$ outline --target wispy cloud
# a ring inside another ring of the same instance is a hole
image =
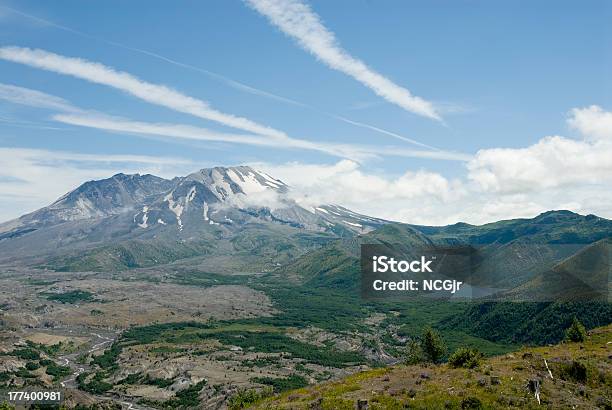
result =
[[[151,123],[104,115],[92,112],[77,114],[58,114],[53,116],[54,120],[62,123],[114,132],[193,140],[222,142],[270,147],[276,149],[296,149],[317,151],[331,156],[361,161],[386,156],[390,156],[458,161],[466,161],[470,159],[469,155],[454,152],[427,150],[413,150],[390,146],[381,146],[350,144],[339,144],[311,141],[293,138],[287,138],[280,140],[263,136],[251,135],[229,134],[189,125],[166,123]]]
[[[338,115],[334,115],[334,118],[353,125],[372,130],[392,137],[415,145],[434,150],[439,151],[439,149],[434,147],[427,144],[422,143],[413,139],[406,137],[390,131],[364,123],[352,120]]]
[[[347,74],[368,87],[378,95],[408,111],[433,119],[441,120],[440,116],[431,102],[414,95],[407,89],[398,85],[369,67],[362,61],[352,56],[341,47],[333,32],[326,28],[317,14],[306,4],[298,0],[245,0],[247,4],[264,16],[287,35],[295,39],[301,47],[308,51],[331,68]]]
[[[257,88],[215,72],[159,54],[155,52],[135,47],[89,34],[84,32],[22,11],[5,5],[0,5],[0,10],[3,9],[44,25],[65,31],[81,37],[104,43],[119,48],[151,57],[179,67],[195,71],[204,74],[229,86],[248,93],[265,97],[282,102],[299,106],[306,106],[306,104],[287,97],[281,96],[277,94]]]
[[[227,126],[280,139],[288,137],[283,132],[245,118],[222,112],[214,109],[205,101],[186,95],[166,86],[146,82],[126,72],[117,71],[112,68],[99,63],[91,62],[83,59],[63,56],[42,50],[17,47],[1,47],[0,52],[0,58],[5,60],[23,64],[42,69],[79,78],[94,83],[101,84],[121,90],[149,103],[166,107],[176,111],[186,113],[200,118],[217,122]]]
[[[0,83],[0,99],[16,104],[27,105],[27,106],[65,111],[76,111],[79,110],[66,100],[62,98],[32,89],[17,86],[9,84]]]
[[[72,76],[95,83],[104,85],[121,90],[152,104],[159,105],[204,119],[215,121],[224,125],[284,141],[288,144],[294,144],[295,139],[291,138],[283,132],[257,123],[251,120],[218,111],[210,107],[207,102],[186,95],[166,86],[146,82],[127,72],[116,71],[112,68],[99,63],[88,61],[83,59],[63,56],[43,50],[17,47],[0,47],[0,59],[11,61],[50,71]],[[72,111],[76,109],[66,104],[65,100],[58,97],[47,97],[39,92],[5,84],[0,90],[0,98],[8,99],[16,103],[25,103],[46,108],[54,108],[64,111]],[[336,115],[323,113],[332,117],[353,125],[373,130],[425,148],[436,149],[428,145],[374,126],[350,120]],[[303,141],[305,149],[308,141]]]
[[[276,140],[265,136],[232,134],[215,131],[206,128],[180,124],[160,123],[151,123],[131,120],[119,117],[90,112],[91,113],[71,114],[57,114],[52,117],[55,121],[67,124],[116,132],[152,135],[159,136],[192,140],[224,142],[242,144],[268,146],[274,146],[280,143]],[[283,141],[293,141],[290,139]]]
[[[343,144],[314,141],[288,137],[278,138],[263,135],[227,133],[184,124],[155,123],[139,121],[107,115],[96,111],[83,109],[75,106],[65,99],[39,91],[7,84],[0,83],[0,98],[15,103],[35,107],[44,108],[62,112],[51,117],[54,121],[70,125],[142,136],[152,136],[175,139],[224,142],[228,143],[270,147],[274,149],[299,149],[317,151],[328,155],[360,161],[387,156],[392,156],[459,161],[468,161],[472,156],[460,153],[432,149],[428,150],[416,150],[399,147],[375,145]],[[426,147],[426,145],[415,142]]]
[[[308,109],[318,113],[344,122],[359,127],[369,129],[372,131],[385,135],[397,134],[386,130],[381,127],[350,120],[342,119],[335,114],[323,111],[310,104],[253,86],[201,67],[171,58],[153,51],[135,47],[118,42],[95,36],[84,32],[16,9],[5,5],[0,5],[0,9],[4,9],[41,24],[65,31],[84,38],[103,43],[122,49],[147,56],[172,65],[206,75],[210,78],[220,82],[239,91],[273,100],[279,102]],[[438,112],[463,112],[463,107],[454,104],[450,109],[446,109],[444,105],[439,105]],[[351,109],[362,109],[372,106],[381,104],[381,101],[364,103],[354,105]],[[407,142],[415,141],[409,138],[402,138]],[[421,142],[415,145],[423,146]]]

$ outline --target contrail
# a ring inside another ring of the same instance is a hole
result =
[[[311,105],[289,98],[257,88],[215,72],[186,63],[169,58],[160,54],[143,49],[137,48],[89,34],[55,22],[35,16],[5,5],[0,5],[0,7],[22,16],[73,34],[89,39],[154,58],[176,66],[204,74],[211,78],[221,82],[235,89],[288,104],[308,109],[317,113],[358,127],[367,129],[385,135],[419,146],[440,151],[439,149],[415,140],[381,128],[360,122],[354,121],[338,115],[321,110]]]
[[[310,53],[330,68],[348,75],[370,89],[379,96],[407,111],[429,118],[441,121],[441,117],[432,103],[420,97],[414,95],[407,89],[397,84],[371,68],[363,61],[353,56],[341,46],[334,33],[325,26],[318,15],[313,11],[309,5],[299,0],[245,0],[248,5],[265,17],[275,26],[288,36],[294,39],[299,46]]]

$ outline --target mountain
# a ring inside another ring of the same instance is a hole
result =
[[[373,231],[360,235],[333,241],[296,259],[278,270],[277,274],[281,276],[294,277],[299,282],[311,287],[323,287],[357,291],[359,287],[361,270],[360,259],[361,246],[367,244],[380,245],[395,249],[401,250],[408,254],[411,247],[419,248],[433,245],[431,240],[414,228],[405,224],[393,223],[388,223]]]
[[[606,301],[608,297],[608,290],[609,282],[612,281],[610,266],[611,243],[610,239],[603,239],[585,247],[575,254],[560,262],[551,269],[539,274],[503,295],[506,299],[522,301],[568,301],[595,300]]]
[[[505,220],[478,226],[462,223],[441,227],[413,226],[432,240],[436,245],[466,245],[474,247],[479,254],[474,267],[471,281],[484,287],[499,288],[508,290],[531,279],[539,274],[549,271],[558,263],[576,253],[586,246],[606,238],[612,237],[612,221],[592,215],[583,216],[569,211],[547,211],[531,219],[523,219]]]
[[[4,261],[24,260],[30,263],[40,263],[50,259],[52,263],[48,267],[72,269],[86,268],[95,270],[147,266],[200,255],[209,255],[215,248],[222,252],[233,252],[273,244],[278,247],[295,246],[298,253],[326,238],[349,236],[374,230],[388,221],[364,216],[337,205],[325,204],[313,208],[301,206],[291,198],[291,188],[282,181],[247,166],[209,168],[169,180],[149,175],[130,175],[118,174],[108,179],[87,182],[63,196],[49,206],[0,225],[0,259]],[[294,244],[288,238],[294,235],[303,235]],[[71,267],[70,259],[76,262],[79,257],[82,261]]]
[[[25,215],[15,220],[0,224],[0,239],[14,238],[34,231],[44,227],[48,227],[70,221],[101,218],[119,214],[135,207],[144,202],[150,197],[161,194],[171,188],[173,181],[168,180],[151,175],[127,175],[120,173],[107,179],[96,181],[88,181],[76,189],[64,195],[50,205],[34,212]]]
[[[395,223],[359,214],[339,205],[327,204],[311,207],[301,205],[292,199],[291,187],[276,178],[247,166],[209,168],[169,180],[150,175],[118,175],[99,181],[89,181],[63,196],[47,207],[0,225],[0,262],[16,262],[58,270],[81,271],[112,271],[161,265],[176,261],[195,258],[200,265],[214,272],[259,271],[283,275],[313,286],[355,287],[360,272],[359,257],[361,244],[377,244],[391,247],[408,255],[423,247],[438,248],[461,246],[472,250],[470,278],[459,275],[456,279],[505,295],[536,294],[555,281],[551,274],[556,266],[596,242],[612,237],[612,221],[592,215],[583,216],[567,211],[549,211],[530,219],[506,220],[479,226],[462,223],[441,227],[421,226]]]

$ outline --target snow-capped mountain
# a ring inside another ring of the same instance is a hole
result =
[[[143,204],[142,208],[134,216],[133,221],[139,227],[145,229],[155,225],[175,225],[182,232],[188,220],[197,223],[203,221],[211,225],[228,224],[241,224],[261,220],[287,224],[305,229],[323,231],[328,230],[337,225],[356,232],[366,232],[386,222],[385,221],[361,215],[339,206],[328,205],[312,208],[303,207],[290,198],[291,188],[283,182],[267,174],[247,166],[229,168],[219,167],[200,170],[181,179],[175,187],[152,203]]]
[[[49,249],[64,246],[86,246],[87,244],[138,238],[174,237],[180,240],[192,239],[218,231],[227,236],[238,231],[265,224],[284,226],[306,231],[344,235],[364,233],[376,228],[387,221],[362,215],[336,205],[323,205],[312,208],[302,206],[292,199],[290,186],[265,173],[246,166],[209,168],[170,180],[150,175],[132,175],[118,174],[103,180],[87,182],[63,196],[49,206],[0,225],[0,250],[26,252],[33,243]]]
[[[169,190],[175,182],[151,175],[128,175],[120,173],[107,179],[95,181],[89,181],[84,183],[76,189],[64,195],[50,205],[23,216],[15,220],[0,224],[0,239],[9,236],[16,236],[42,228],[70,221],[102,218],[123,213],[135,207],[153,197]]]
[[[211,225],[234,222],[227,214],[236,209],[241,210],[253,208],[264,208],[273,209],[279,206],[288,207],[292,205],[287,199],[288,186],[264,173],[245,166],[228,168],[217,167],[198,171],[178,180],[174,187],[154,201],[144,204],[139,212],[134,215],[134,222],[141,228],[147,228],[153,225],[176,225],[180,231],[185,225],[184,219],[188,216],[197,215],[195,219],[199,219]]]

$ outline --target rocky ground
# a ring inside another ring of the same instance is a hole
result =
[[[267,295],[244,285],[226,284],[207,286],[189,286],[165,281],[167,273],[144,275],[140,272],[106,274],[85,272],[63,273],[34,269],[9,269],[0,272],[0,390],[31,388],[65,390],[67,406],[100,404],[133,409],[169,407],[179,392],[197,385],[196,397],[199,408],[225,408],[230,398],[239,392],[269,388],[261,380],[273,382],[286,380],[305,385],[340,378],[368,368],[366,361],[391,362],[395,359],[379,348],[364,345],[364,340],[377,339],[377,331],[367,334],[360,332],[331,332],[315,327],[278,329],[261,325],[232,325],[228,320],[264,318],[277,313]],[[163,339],[139,343],[127,343],[109,367],[101,366],[99,360],[119,341],[126,330],[161,323],[209,323],[212,321],[231,324],[214,331],[251,334],[266,333],[284,336],[303,347],[355,353],[364,360],[363,364],[329,365],[279,351],[265,352],[265,348],[234,346],[211,338],[169,342]],[[376,315],[366,319],[364,324],[376,330],[386,315]]]

